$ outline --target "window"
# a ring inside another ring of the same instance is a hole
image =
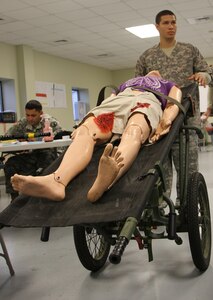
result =
[[[79,90],[77,89],[72,89],[72,98],[73,102],[78,102],[80,100],[79,95]]]
[[[15,87],[14,80],[12,79],[8,79],[0,78],[0,122],[3,123],[14,123],[16,120],[16,106]],[[1,126],[0,131],[1,134],[5,134],[5,133],[7,129],[6,124],[3,126]]]
[[[1,78],[0,81],[0,110],[1,112],[4,111],[16,112],[16,104],[15,87],[15,83],[13,79],[7,79]]]
[[[72,95],[73,113],[74,121],[77,122],[81,121],[86,114],[89,110],[89,103],[88,90],[86,89],[73,88],[72,91]]]
[[[78,108],[78,102],[80,101],[79,94],[79,90],[77,89],[72,89],[72,97],[73,109],[74,121],[79,121]]]

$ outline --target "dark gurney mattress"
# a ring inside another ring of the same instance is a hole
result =
[[[103,152],[104,147],[97,147],[94,152],[93,158],[88,167],[71,182],[66,189],[66,196],[65,200],[58,202],[51,201],[40,197],[32,197],[21,195],[4,210],[0,213],[0,224],[3,226],[28,227],[61,227],[70,226],[78,224],[90,224],[123,220],[130,216],[139,220],[142,212],[148,202],[155,184],[159,176],[155,166],[157,162],[163,163],[168,155],[173,143],[176,138],[183,123],[184,118],[184,114],[181,112],[174,122],[170,133],[164,137],[156,144],[142,147],[135,162],[126,174],[108,191],[95,203],[90,203],[86,198],[87,192],[93,183],[97,173],[99,159]],[[60,157],[47,169],[45,170],[44,174],[53,172],[59,164],[62,158]],[[187,111],[190,105],[189,97],[184,97],[183,105]]]

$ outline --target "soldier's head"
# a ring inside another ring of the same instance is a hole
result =
[[[168,39],[174,39],[175,37],[177,28],[176,23],[176,16],[172,11],[168,10],[164,10],[162,11],[161,11],[156,15],[155,20],[157,30],[159,31],[160,37]]]
[[[34,126],[38,124],[40,122],[42,114],[43,114],[42,107],[41,103],[39,101],[35,100],[31,100],[27,102],[25,106],[25,112],[26,118],[29,124]]]

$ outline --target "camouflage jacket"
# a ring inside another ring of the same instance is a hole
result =
[[[145,51],[139,58],[136,65],[135,76],[144,76],[149,72],[153,70],[158,70],[163,78],[176,83],[181,87],[190,85],[193,82],[186,78],[197,72],[208,72],[212,77],[212,68],[210,68],[197,48],[190,44],[186,43],[177,42],[177,43],[170,56],[167,56],[160,48],[159,44]]]
[[[35,126],[30,125],[27,121],[26,117],[21,118],[19,121],[10,128],[8,130],[6,133],[6,135],[20,135],[32,132],[35,133],[41,133],[43,132],[44,124],[45,119],[48,119],[52,128],[54,137],[58,132],[62,131],[62,129],[57,120],[53,117],[47,114],[44,114],[39,123]]]
[[[206,72],[210,74],[213,80],[212,68],[210,68],[197,48],[192,45],[188,43],[177,42],[177,43],[170,56],[168,56],[163,52],[158,44],[147,50],[140,56],[136,64],[135,76],[144,76],[149,72],[153,70],[158,70],[164,79],[177,83],[179,87],[189,86],[193,81],[187,79],[188,77],[197,72]],[[199,93],[198,88],[195,97],[194,95],[195,103],[196,115],[194,120],[191,122],[198,125],[200,123],[199,116]]]

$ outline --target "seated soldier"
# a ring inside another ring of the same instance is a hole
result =
[[[5,175],[5,179],[6,193],[11,194],[11,200],[13,200],[19,195],[12,187],[11,182],[11,178],[14,174],[18,173],[24,175],[36,175],[37,170],[45,168],[51,164],[57,157],[55,149],[37,149],[32,151],[23,151],[12,155],[5,163],[4,169]],[[28,133],[34,133],[38,134],[43,133],[44,128],[45,124],[45,120],[48,120],[53,132],[53,136],[62,131],[62,129],[58,121],[53,117],[45,113],[44,115],[41,103],[34,99],[27,102],[25,106],[25,117],[22,118],[10,128],[6,133],[6,135],[18,136],[25,135]]]
[[[151,92],[145,91],[141,86],[160,92],[173,98],[180,102],[182,94],[180,89],[172,82],[162,79],[158,71],[152,71],[147,76],[130,79],[119,87],[119,93],[116,95],[113,94],[102,102],[100,106],[94,107],[85,117],[78,128],[72,134],[73,141],[66,152],[60,165],[54,173],[44,176],[25,176],[16,174],[11,178],[12,185],[15,190],[27,195],[36,196],[42,195],[42,197],[57,201],[65,199],[65,188],[73,178],[86,168],[92,157],[95,145],[109,142],[114,134],[122,136],[118,147],[114,147],[111,143],[107,144],[99,163],[97,178],[87,195],[89,201],[94,202],[100,198],[130,167],[137,156],[142,144],[148,141],[155,142],[163,135],[169,132],[172,123],[179,111],[178,106],[172,103],[167,102],[165,98],[156,95]]]

